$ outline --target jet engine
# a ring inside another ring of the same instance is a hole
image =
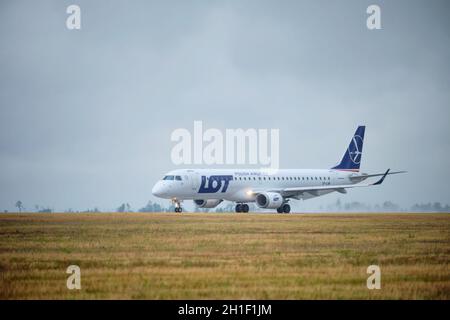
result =
[[[256,203],[258,207],[263,208],[272,209],[276,209],[280,207],[283,203],[283,198],[279,193],[273,192],[265,192],[263,193],[259,193],[256,197]]]
[[[194,200],[194,202],[199,208],[213,208],[220,204],[223,200],[221,199],[210,199],[206,200],[200,199]]]

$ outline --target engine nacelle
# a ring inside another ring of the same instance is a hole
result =
[[[210,199],[206,200],[200,199],[196,199],[198,200],[194,200],[194,204],[195,203],[197,207],[202,208],[213,208],[220,204],[223,200],[221,199]]]
[[[273,192],[265,192],[263,193],[259,193],[256,197],[256,203],[258,207],[263,208],[272,209],[276,209],[280,207],[283,203],[283,198],[279,193]]]

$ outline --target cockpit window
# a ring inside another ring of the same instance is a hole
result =
[[[182,177],[177,175],[178,176],[170,175],[166,175],[168,176],[164,176],[163,180],[169,180],[174,181],[172,180],[182,181]]]

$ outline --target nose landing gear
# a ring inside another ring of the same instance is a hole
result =
[[[175,207],[174,211],[177,213],[182,213],[183,210],[181,206],[181,201],[176,199],[172,199],[172,203],[176,206]]]

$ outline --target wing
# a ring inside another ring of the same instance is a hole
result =
[[[360,182],[368,178],[380,176],[382,176],[386,174],[384,173],[370,174],[366,174],[362,173],[364,174],[358,174],[350,176],[350,180],[358,182],[359,179],[359,183]],[[404,173],[408,172],[406,171],[398,171],[394,172],[388,172],[388,175]]]
[[[317,186],[309,187],[298,187],[278,189],[263,190],[265,191],[276,192],[280,193],[284,197],[296,197],[306,195],[310,197],[318,196],[322,194],[331,192],[336,191],[342,193],[346,193],[346,189],[351,188],[367,187],[375,185],[379,185],[383,182],[385,178],[389,173],[390,169],[388,169],[382,176],[379,180],[374,183],[366,184],[344,185]],[[253,193],[256,194],[260,192],[255,190]]]

